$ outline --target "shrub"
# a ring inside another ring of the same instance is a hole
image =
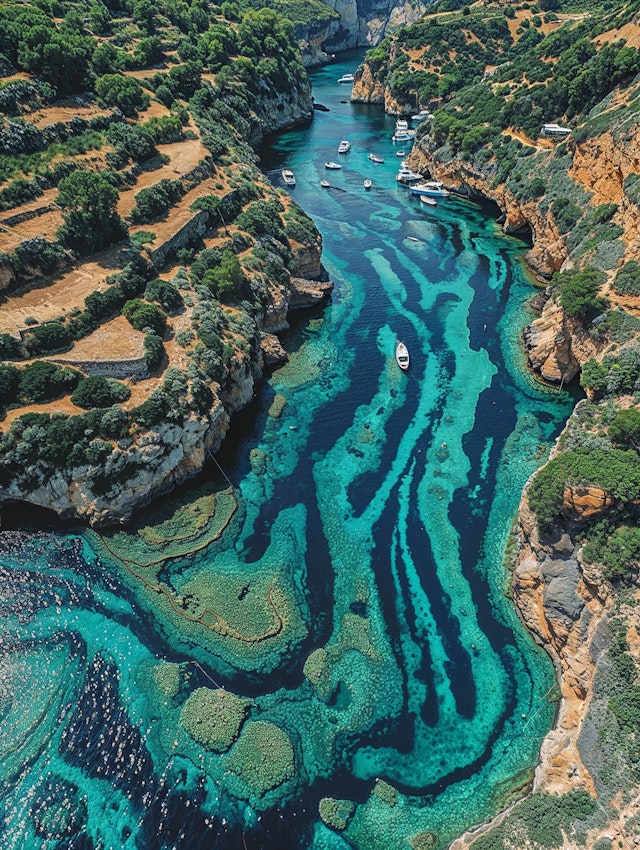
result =
[[[16,401],[20,380],[20,370],[12,366],[0,365],[0,407],[4,407]]]
[[[224,249],[219,265],[206,271],[201,282],[221,301],[237,300],[241,295],[245,278],[237,257],[228,249]]]
[[[164,345],[161,337],[154,332],[150,332],[145,335],[144,344],[145,360],[149,371],[153,371],[161,365],[165,352]]]
[[[118,190],[105,174],[79,170],[60,181],[58,188],[58,204],[63,207],[64,224],[57,235],[84,255],[100,249],[124,236],[125,230],[122,222],[116,212]]]
[[[134,328],[141,331],[149,329],[155,332],[158,336],[163,337],[166,329],[166,316],[164,312],[154,305],[146,301],[139,299],[134,299],[126,302],[121,312]]]
[[[67,367],[61,367],[45,361],[37,361],[24,367],[21,371],[18,393],[19,398],[25,403],[42,402],[52,400],[65,393],[72,391],[77,385],[82,377],[81,373]]]
[[[80,407],[86,409],[109,407],[116,403],[126,401],[131,395],[129,388],[125,385],[115,380],[100,376],[91,376],[81,380],[71,396],[71,402]]]
[[[150,301],[157,301],[167,313],[173,315],[180,311],[184,305],[184,301],[180,293],[174,284],[168,281],[160,279],[155,279],[148,284],[145,291],[145,298]]]
[[[179,181],[173,181],[165,178],[154,186],[142,190],[135,196],[136,204],[131,213],[131,220],[138,224],[151,222],[165,215],[169,208],[182,197],[182,188]]]
[[[621,410],[608,428],[608,432],[610,437],[614,443],[625,446],[634,445],[640,441],[640,410],[633,408]]]
[[[46,322],[33,328],[26,337],[24,341],[25,346],[30,354],[40,354],[63,350],[70,347],[72,341],[70,332],[66,327],[58,322]]]
[[[150,101],[149,96],[142,89],[135,79],[119,74],[106,74],[96,80],[95,90],[99,103],[103,106],[117,106],[123,113],[129,117],[135,116],[139,110],[146,109]]]
[[[591,267],[580,270],[571,270],[554,274],[553,281],[559,292],[559,300],[568,316],[588,320],[606,308],[608,301],[598,295],[601,286],[606,278],[604,273]]]
[[[640,264],[636,261],[630,261],[617,271],[613,285],[614,290],[620,294],[635,296],[640,295]]]

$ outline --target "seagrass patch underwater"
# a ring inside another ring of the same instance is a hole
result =
[[[352,106],[337,78],[354,68],[348,58],[313,73],[315,99],[329,107],[308,128],[280,135],[263,160],[276,177],[285,165],[297,174],[294,197],[315,220],[324,237],[324,261],[337,285],[331,305],[296,320],[284,340],[291,360],[265,382],[253,405],[239,417],[218,459],[234,487],[211,470],[142,514],[127,532],[71,534],[4,532],[0,535],[0,813],[3,847],[12,850],[86,850],[95,848],[263,850],[394,850],[444,847],[456,834],[489,815],[526,784],[554,715],[552,666],[525,633],[505,595],[504,546],[523,485],[544,458],[572,405],[568,396],[536,386],[524,368],[518,341],[531,288],[520,268],[521,243],[503,237],[488,213],[453,197],[427,210],[396,184],[391,122],[377,108]],[[319,188],[325,166],[345,137],[353,144],[329,190]],[[403,374],[393,359],[398,338],[408,345],[412,367]],[[367,160],[371,149],[385,157],[379,166]]]

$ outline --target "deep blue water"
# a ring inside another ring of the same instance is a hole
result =
[[[399,850],[421,833],[432,832],[442,845],[469,826],[493,813],[529,774],[554,716],[552,667],[523,630],[507,597],[503,550],[524,482],[543,461],[572,404],[568,396],[535,384],[524,367],[519,340],[532,287],[521,269],[522,243],[502,235],[489,210],[453,197],[426,209],[393,179],[399,162],[390,139],[395,123],[377,108],[349,104],[350,89],[335,82],[358,62],[350,55],[312,74],[315,98],[331,111],[317,112],[310,126],[272,139],[262,163],[277,185],[282,167],[293,167],[298,181],[291,194],[314,219],[324,238],[324,262],[336,286],[330,305],[297,318],[283,338],[291,360],[266,381],[254,403],[239,418],[217,459],[235,486],[232,495],[215,469],[154,507],[127,534],[2,534],[0,541],[0,604],[4,621],[0,654],[0,813],[7,850],[82,848],[284,848]],[[401,374],[393,357],[396,339],[403,339],[411,352],[411,371]],[[340,158],[344,169],[326,173],[323,162]],[[349,155],[337,157],[341,138],[353,142]],[[366,160],[370,150],[386,158],[381,166]],[[333,188],[319,187],[327,173]]]

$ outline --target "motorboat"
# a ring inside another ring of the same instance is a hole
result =
[[[338,83],[345,83],[354,82],[355,76],[354,78],[354,74],[353,74],[348,73],[343,75],[339,80],[338,78]]]
[[[427,181],[422,183],[416,184],[410,187],[411,193],[417,195],[424,195],[434,197],[448,197],[450,193],[445,189],[440,181]]]
[[[406,167],[402,166],[396,176],[396,180],[399,182],[408,184],[417,181],[422,180],[422,175],[419,174]]]
[[[425,109],[422,110],[416,114],[411,116],[412,120],[416,122],[419,122],[433,117],[432,113]]]
[[[395,127],[396,132],[407,131],[408,129],[408,121],[403,119],[397,119]]]
[[[427,195],[419,195],[419,199],[421,203],[430,206],[437,206],[437,202],[436,199]]]
[[[334,161],[327,161],[329,162],[325,162],[325,168],[329,169],[330,170],[338,170],[342,168],[342,166],[338,163]]]
[[[404,157],[405,155],[405,151],[403,150],[398,150],[400,151],[396,151],[396,156],[399,157]]]
[[[405,142],[412,141],[415,136],[415,131],[411,130],[396,130],[392,137],[392,142]]]
[[[323,179],[322,181],[321,179],[320,186],[323,188],[330,188],[330,184],[331,185],[328,181]]]
[[[338,147],[338,153],[343,154],[348,153],[351,147],[351,143],[347,140],[342,140]]]
[[[372,184],[372,180],[368,178],[366,179],[365,179],[363,183],[365,190],[369,190],[371,188]]]
[[[395,355],[398,366],[405,372],[409,367],[409,363],[410,363],[408,350],[405,344],[399,341],[396,346]]]
[[[368,157],[369,161],[380,164],[384,162],[384,161],[383,157],[373,153],[369,153]]]
[[[284,169],[281,173],[282,178],[284,182],[287,186],[296,186],[296,179],[293,171],[289,169]]]

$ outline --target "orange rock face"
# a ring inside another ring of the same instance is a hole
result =
[[[582,486],[566,484],[564,488],[563,499],[563,513],[570,519],[577,522],[589,520],[599,516],[606,512],[615,502],[614,498],[606,491],[594,485]]]

